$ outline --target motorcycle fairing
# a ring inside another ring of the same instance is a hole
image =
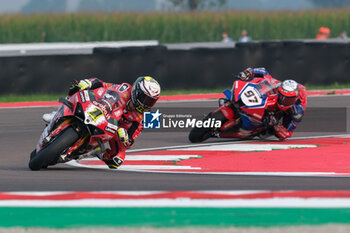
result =
[[[41,135],[38,142],[36,147],[36,151],[39,152],[42,148],[46,138],[50,135],[53,128],[57,125],[60,118],[63,117],[65,109],[65,108],[69,110],[68,108],[63,105],[61,105],[57,111],[51,122],[46,126]]]
[[[239,93],[237,99],[238,100],[240,100],[241,99],[244,104],[243,108],[247,109],[252,108],[264,108],[266,104],[267,96],[266,94],[261,94],[257,87],[257,84],[249,83],[247,83]]]
[[[248,81],[237,80],[233,83],[233,87],[231,91],[227,90],[223,92],[225,94],[226,98],[231,100],[235,103],[237,108],[242,111],[238,111],[241,121],[241,128],[247,130],[253,130],[265,127],[263,120],[265,113],[266,108],[275,104],[277,100],[277,94],[273,85],[267,81],[262,78],[255,78],[254,80],[247,82]],[[226,118],[230,120],[225,111],[228,107],[224,106],[217,108],[223,113]]]
[[[227,89],[222,92],[228,100],[231,100],[232,98],[232,94],[230,90]]]
[[[263,126],[262,122],[255,119],[244,114],[240,114],[242,122],[242,128],[246,129],[247,130],[253,130],[257,128],[263,127]]]
[[[94,90],[89,90],[80,91],[71,96],[66,100],[68,105],[62,104],[57,111],[53,119],[43,131],[37,144],[36,151],[39,152],[44,147],[46,142],[62,132],[64,128],[68,127],[71,125],[79,131],[82,137],[73,145],[62,153],[60,160],[66,161],[74,159],[82,153],[86,152],[86,144],[91,149],[100,147],[99,142],[101,141],[105,142],[117,137],[116,132],[118,128],[118,121],[113,117],[113,113],[109,111],[110,106],[105,102],[113,100],[112,104],[119,100],[119,94],[115,92],[106,92],[102,89],[98,89]],[[82,132],[78,129],[80,124],[85,125]],[[107,94],[107,98],[100,98],[102,94]],[[102,99],[105,100],[101,102]]]

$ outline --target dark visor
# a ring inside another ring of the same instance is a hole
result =
[[[137,98],[140,104],[147,108],[149,108],[153,106],[157,101],[157,99],[155,99],[147,95],[141,91],[138,93],[136,94],[138,94]]]
[[[296,102],[297,98],[296,96],[290,97],[284,96],[280,94],[278,98],[278,101],[280,105],[284,107],[285,106],[290,106],[294,104]]]

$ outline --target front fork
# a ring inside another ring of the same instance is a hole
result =
[[[224,103],[211,113],[214,115],[218,114],[220,112],[224,117],[226,119],[224,123],[220,128],[215,130],[214,134],[218,135],[219,134],[222,132],[229,131],[232,129],[234,129],[240,122],[240,118],[238,113],[234,109],[234,107],[232,103],[231,102],[228,102]]]

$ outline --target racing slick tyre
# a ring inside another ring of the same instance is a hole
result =
[[[40,151],[34,155],[32,152],[31,157],[29,163],[29,168],[32,170],[39,170],[48,166],[51,162],[56,161],[61,154],[64,150],[72,145],[79,139],[79,135],[78,134],[72,127],[68,127],[60,134],[51,141],[48,145]]]
[[[206,140],[212,136],[214,132],[214,128],[203,128],[205,127],[200,128],[194,127],[190,132],[189,136],[188,137],[191,143],[198,143]],[[204,121],[210,118],[214,118],[215,120],[219,120],[222,122],[222,126],[226,119],[222,113],[223,112],[219,111],[215,113],[210,113],[202,120]]]

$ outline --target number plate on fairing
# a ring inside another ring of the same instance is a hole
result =
[[[265,102],[260,93],[255,87],[255,85],[250,85],[248,84],[242,91],[240,95],[240,97],[245,106],[250,107],[260,107],[264,105],[264,101]]]

